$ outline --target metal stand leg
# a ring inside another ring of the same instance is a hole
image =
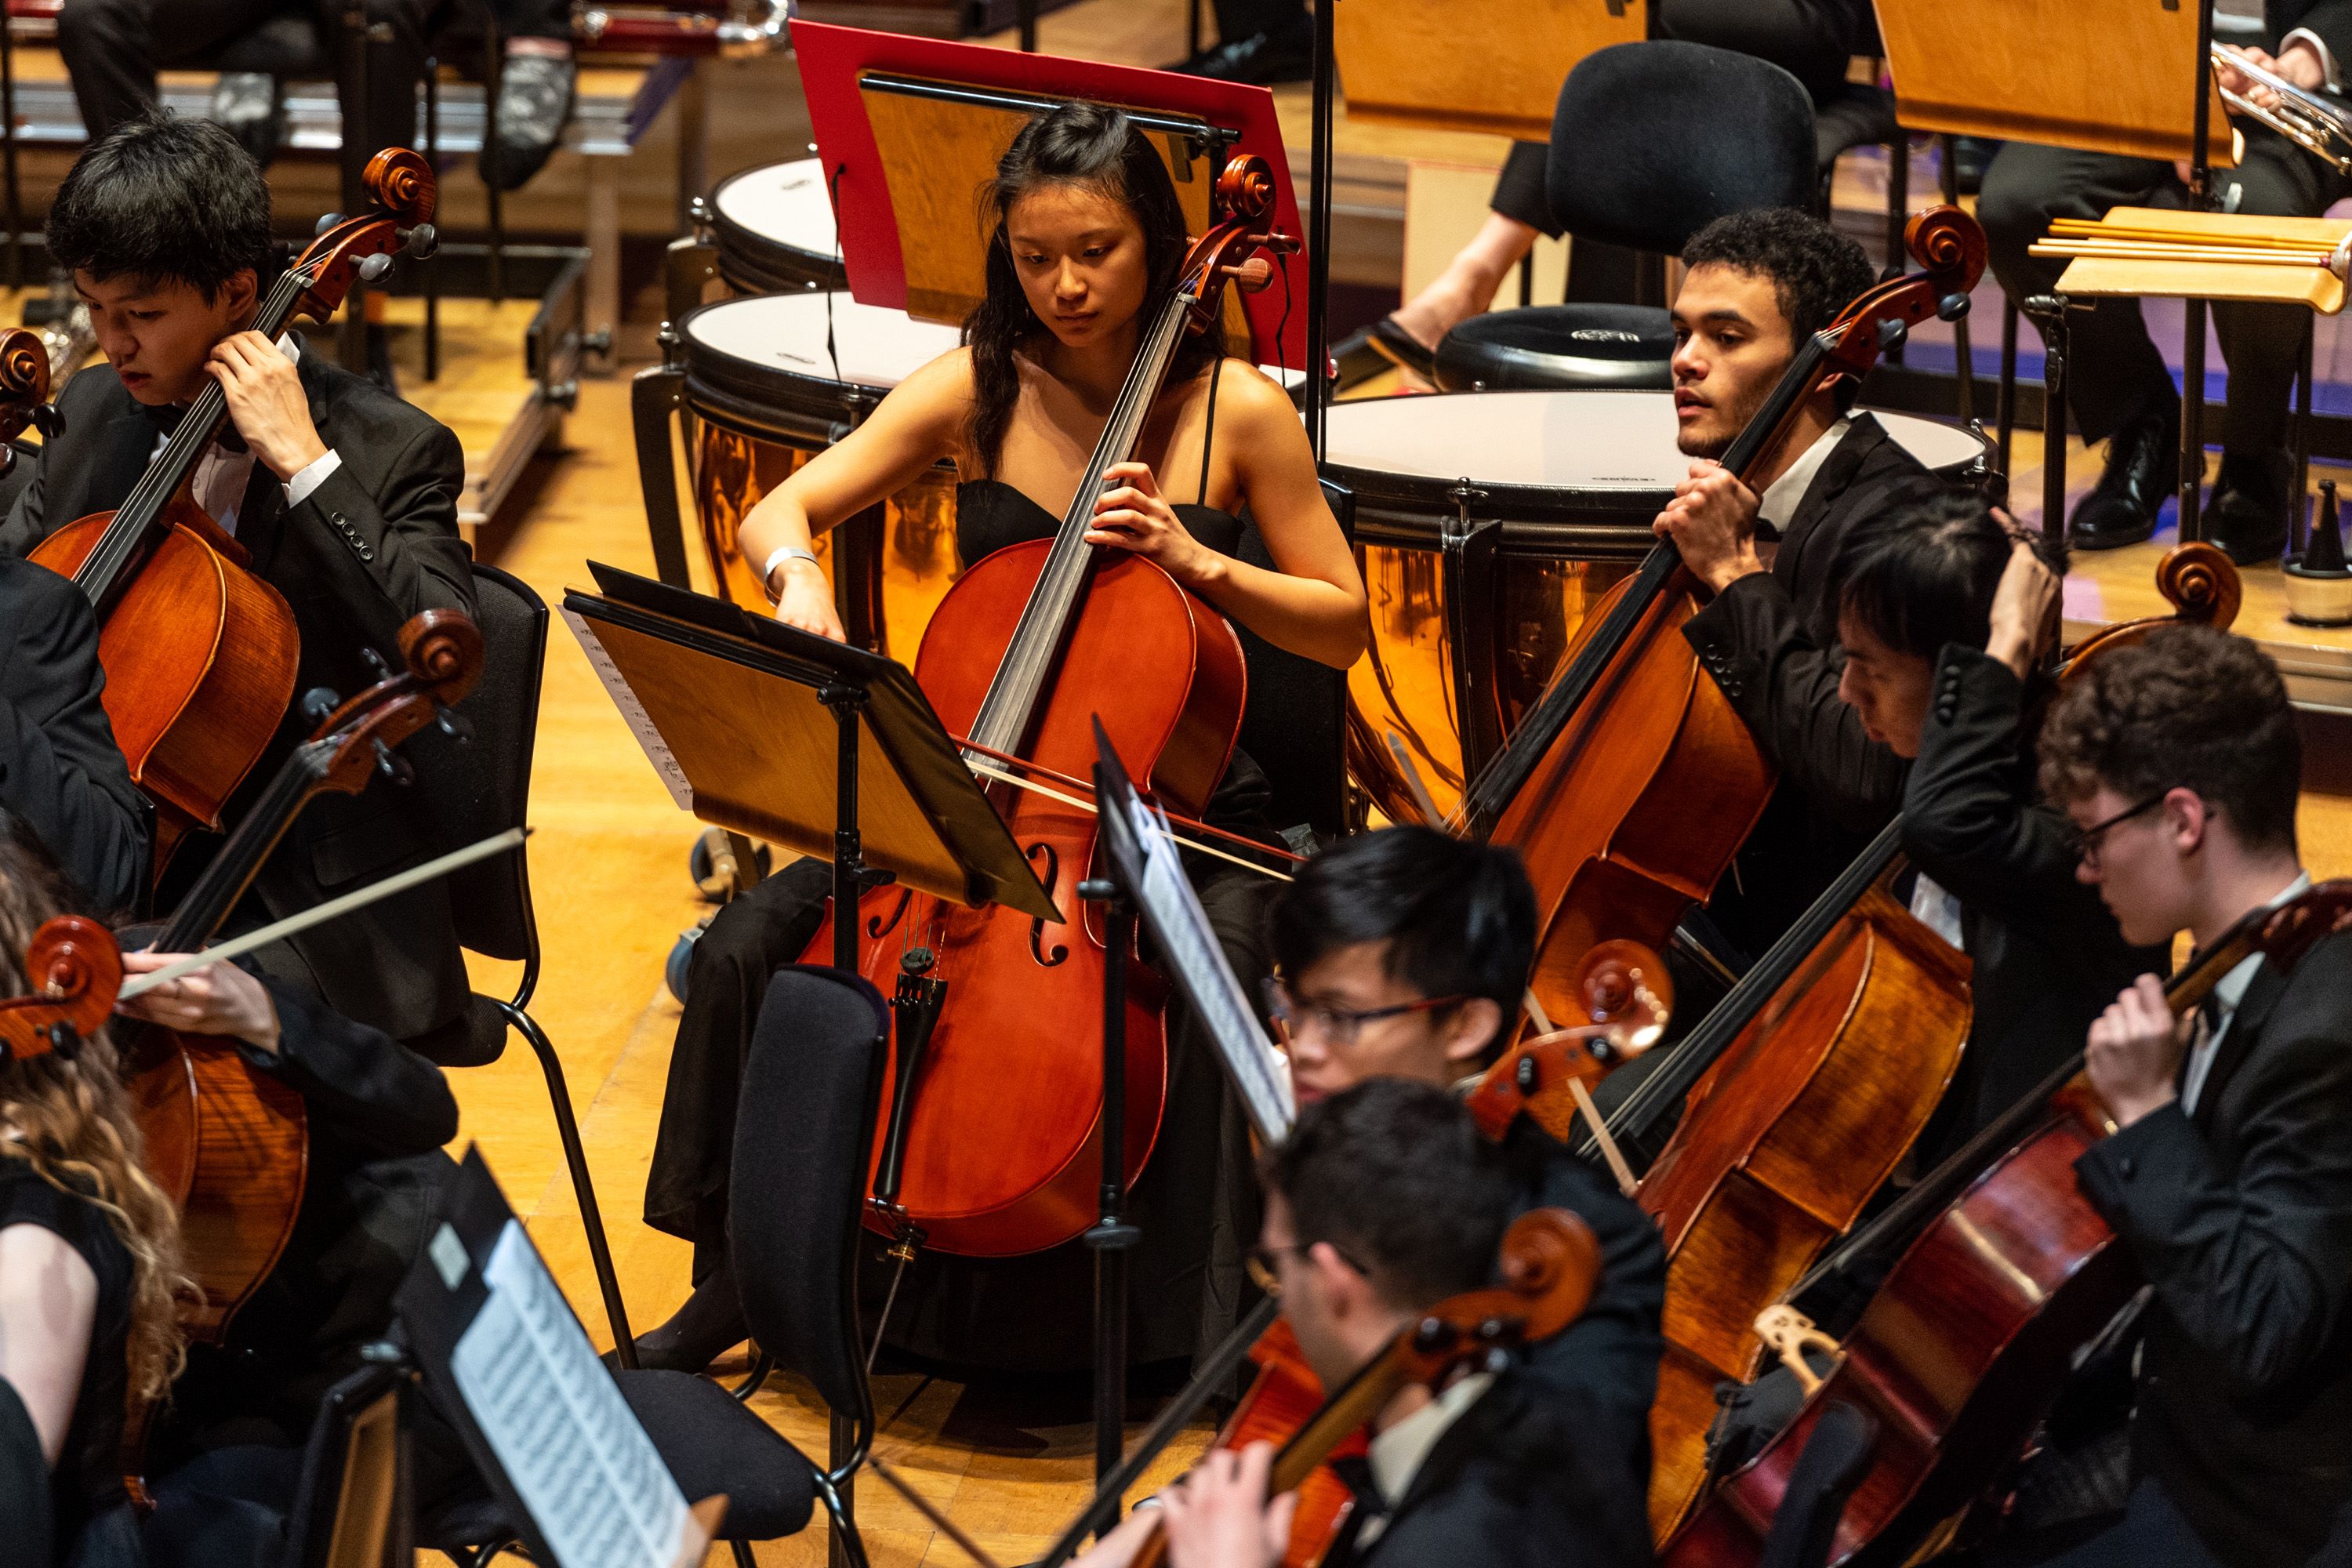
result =
[[[2307,544],[2310,513],[2310,468],[2312,411],[2315,362],[2315,315],[2307,320],[2297,391],[2294,426],[2295,486],[2289,517],[2291,549],[2299,552]]]
[[[2057,542],[2065,536],[2067,406],[2066,403],[2067,300],[2063,295],[2037,295],[2024,301],[2024,310],[2041,325],[2045,342],[2044,397],[2043,508],[2042,528],[2045,538]]]
[[[856,910],[867,874],[862,858],[862,836],[858,824],[859,715],[867,700],[862,689],[835,684],[821,688],[818,700],[834,711],[838,728],[836,772],[836,826],[834,867],[834,967],[854,975],[858,968]]]
[[[2004,292],[2001,321],[2000,376],[1996,396],[1997,445],[2001,473],[2005,476],[2011,471],[2015,408],[2019,310],[2015,301]]]
[[[1964,425],[1973,421],[1975,392],[1971,340],[1968,318],[1965,314],[1951,322],[1956,353],[1956,387],[1958,416]],[[1947,205],[1958,205],[1955,139],[1948,134],[1939,138],[1939,157],[1942,198]]]
[[[502,87],[504,40],[487,5],[480,10],[485,41],[483,128],[478,163],[484,174],[489,233],[486,273],[488,298],[494,306],[503,299],[504,241],[502,159],[499,140],[499,101]]]
[[[1328,399],[1329,368],[1328,314],[1333,148],[1333,98],[1336,83],[1334,47],[1334,0],[1315,0],[1311,118],[1311,160],[1309,231],[1306,257],[1308,265],[1305,422],[1310,446],[1319,463],[1324,450],[1325,413]]]
[[[440,358],[440,298],[439,268],[425,268],[424,280],[425,321],[424,353],[425,382],[437,382]],[[437,55],[428,55],[425,63],[425,154],[428,166],[439,174],[439,89]]]
[[[19,174],[16,85],[12,30],[5,12],[0,12],[0,182],[5,184],[5,217],[8,226],[8,283],[11,288],[23,288],[25,280],[22,237],[24,222]]]
[[[2179,483],[2179,542],[2187,543],[2200,537],[2200,512],[2204,465],[2203,419],[2205,405],[2205,370],[2207,338],[2207,307],[2201,299],[2184,300],[2186,324]]]
[[[1096,1468],[1097,1486],[1118,1468],[1124,1445],[1125,1380],[1128,1364],[1129,1251],[1138,1243],[1141,1231],[1123,1215],[1126,1194],[1124,1165],[1126,960],[1133,946],[1137,918],[1132,904],[1108,880],[1088,879],[1078,889],[1081,898],[1105,904],[1107,955],[1103,1000],[1103,1082],[1099,1219],[1083,1237],[1096,1254],[1096,1351],[1095,1381]]]
[[[1038,0],[1017,0],[1016,14],[1020,51],[1034,54],[1037,48]]]

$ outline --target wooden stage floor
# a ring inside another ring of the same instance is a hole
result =
[[[633,1322],[641,1330],[665,1319],[688,1290],[688,1247],[642,1225],[642,1193],[677,1015],[659,979],[674,939],[701,914],[685,868],[695,825],[674,806],[561,621],[551,630],[534,778],[532,863],[546,959],[533,1010],[554,1041],[566,1070]],[[879,1450],[1007,1563],[1037,1556],[1090,1489],[1091,1452],[1082,1382],[1063,1389],[973,1389],[885,1375],[876,1388],[886,1426]],[[630,431],[627,372],[584,384],[560,447],[533,463],[481,544],[484,555],[530,581],[550,602],[587,581],[586,560],[652,573]],[[464,1115],[457,1150],[477,1142],[599,1344],[608,1342],[576,1207],[549,1119],[543,1083],[529,1050],[517,1047],[493,1066],[452,1074]],[[1185,7],[1176,0],[1089,0],[1045,19],[1048,50],[1150,63],[1174,54]],[[2316,752],[2304,823],[2315,873],[2352,873],[2351,723],[2314,721]],[[886,1489],[868,1479],[858,1488],[859,1516],[877,1564],[962,1564],[964,1555]],[[2147,582],[2147,552],[2086,559],[2068,604],[2128,609],[2129,584]],[[778,1378],[753,1406],[812,1455],[824,1448],[824,1411],[806,1388]],[[1358,136],[1343,129],[1342,150],[1369,181],[1413,149],[1397,132]],[[823,1529],[757,1550],[761,1564],[818,1564],[824,1554]],[[1499,138],[1448,138],[1429,154],[1456,162],[1500,162]],[[659,309],[647,289],[631,316],[623,344],[645,350]],[[476,964],[476,988],[507,994],[517,978],[513,965]],[[2033,437],[2021,434],[2018,493],[2035,496]],[[1182,1468],[1207,1436],[1198,1427],[1162,1461],[1164,1474]],[[737,163],[794,155],[798,142],[780,130],[774,151]],[[2261,617],[2266,579],[2253,574],[2249,617]],[[761,110],[780,125],[799,110],[770,100]],[[1286,123],[1303,102],[1303,93],[1285,89]],[[2096,470],[2078,454],[2073,469],[2085,483]]]

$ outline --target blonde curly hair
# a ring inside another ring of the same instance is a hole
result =
[[[102,1028],[68,1056],[53,1053],[25,1058],[0,1058],[0,1155],[23,1161],[42,1181],[99,1206],[133,1261],[127,1359],[130,1391],[142,1404],[162,1400],[184,1361],[184,1339],[177,1320],[180,1299],[195,1291],[183,1269],[178,1216],[174,1205],[144,1170],[141,1130],[132,1111],[115,1046]],[[62,880],[19,826],[0,814],[0,995],[25,995],[32,989],[22,962],[27,944],[42,922],[61,911],[68,901]]]

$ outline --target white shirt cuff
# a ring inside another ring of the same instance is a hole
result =
[[[283,487],[289,508],[299,504],[316,491],[324,481],[339,470],[341,464],[340,454],[331,448],[326,453],[292,477]]]
[[[2323,68],[2325,88],[2332,92],[2340,89],[2341,80],[2337,63],[2326,43],[2309,28],[2298,28],[2286,35],[2281,41],[2278,52],[2282,57],[2287,49],[2297,43],[2307,44],[2318,57]]]

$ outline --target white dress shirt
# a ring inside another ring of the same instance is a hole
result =
[[[1846,435],[1855,416],[1851,411],[1841,417],[1822,435],[1760,495],[1758,518],[1760,533],[1765,524],[1776,534],[1786,528],[1819,470]]]
[[[2215,985],[2211,994],[2219,1016],[2210,1031],[2204,1027],[2200,1014],[2197,1037],[2192,1043],[2186,1064],[2179,1097],[2184,1112],[2194,1112],[2221,1043],[2228,1034],[2234,1014],[2264,960],[2262,953],[2254,953],[2232,968]],[[2305,871],[2265,906],[2275,909],[2307,891],[2313,885],[2311,877]]]
[[[192,488],[196,504],[232,537],[255,460],[250,449],[232,451],[215,441],[199,459]],[[288,507],[300,504],[340,468],[340,455],[331,448],[283,484]],[[289,332],[278,338],[277,345],[290,362],[299,363],[299,341]],[[160,431],[150,461],[168,444],[169,435]]]
[[[1391,1511],[1405,1495],[1416,1475],[1444,1434],[1485,1394],[1495,1379],[1484,1373],[1462,1376],[1421,1408],[1371,1438],[1366,1458],[1385,1509]],[[1370,1546],[1386,1530],[1388,1513],[1368,1520],[1355,1538],[1359,1548]]]

